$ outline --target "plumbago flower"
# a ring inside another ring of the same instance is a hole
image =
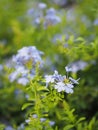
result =
[[[73,89],[75,84],[79,84],[78,81],[79,79],[76,80],[71,77],[68,77],[68,73],[68,72],[72,71],[71,68],[65,67],[65,69],[67,73],[67,75],[65,75],[63,76],[58,73],[58,71],[54,71],[54,74],[52,75],[46,75],[45,78],[46,83],[46,87],[48,87],[49,84],[53,84],[54,89],[55,89],[59,92],[65,91],[67,93],[73,93]]]
[[[44,3],[39,3],[38,6],[40,9],[44,9],[48,6]]]
[[[53,8],[47,8],[47,5],[44,3],[38,3],[37,7],[36,8],[32,8],[27,11],[27,15],[31,18],[32,18],[33,22],[32,20],[32,23],[37,26],[41,24],[42,24],[43,28],[45,29],[49,26],[53,26],[61,22],[61,15],[58,10],[57,10]]]
[[[38,50],[37,50],[35,46],[30,46],[26,47],[21,48],[23,49],[18,50],[18,53],[12,57],[12,61],[14,65],[14,69],[15,71],[10,74],[9,78],[11,82],[15,81],[16,79],[18,83],[23,85],[27,85],[25,84],[29,83],[29,79],[33,79],[33,78],[35,74],[35,69],[37,64],[38,64],[40,68],[41,67],[43,66],[43,62],[41,56],[43,53],[44,52],[42,52]]]
[[[44,27],[46,27],[50,25],[54,25],[61,22],[61,20],[59,16],[57,16],[56,11],[54,8],[51,8],[46,11],[46,15],[44,21]]]
[[[53,8],[50,8],[46,10],[46,15],[44,15],[43,11],[42,14],[39,14],[40,17],[36,17],[35,19],[35,23],[38,24],[40,24],[42,20],[43,26],[45,28],[49,27],[47,26],[55,25],[61,22],[61,18],[57,15],[57,11]]]

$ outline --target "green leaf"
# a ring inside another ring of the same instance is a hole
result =
[[[0,130],[4,130],[5,126],[4,124],[0,124]]]
[[[32,103],[26,103],[22,106],[22,110],[26,109],[28,106],[33,105]]]
[[[81,37],[79,37],[75,40],[78,41],[84,42],[84,39]]]
[[[39,91],[50,91],[45,87],[40,87],[36,90]]]
[[[88,128],[89,130],[93,130],[94,124],[95,126],[96,118],[94,116],[89,123]]]
[[[86,119],[84,118],[86,117],[81,117],[76,123],[77,124]]]
[[[65,126],[63,130],[69,130],[74,127],[74,125],[70,125],[72,124]]]

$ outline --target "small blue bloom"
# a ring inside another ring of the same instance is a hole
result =
[[[38,24],[42,23],[41,22],[40,18],[36,18],[34,21],[34,23],[38,25]]]
[[[80,84],[78,82],[80,78],[76,80],[71,77],[69,77],[69,78],[73,85],[74,84]]]
[[[52,75],[46,75],[45,78],[46,84],[46,86],[47,88],[49,83],[53,83],[54,81],[54,79]]]
[[[26,86],[29,82],[29,80],[25,77],[20,77],[22,78],[18,78],[17,83],[19,84],[23,84],[21,85]]]
[[[46,121],[46,118],[40,118],[41,123],[42,122]]]
[[[15,130],[11,127],[13,126],[8,126],[4,129],[7,130]]]
[[[12,73],[9,75],[9,80],[12,82],[16,80],[18,76],[18,73],[16,71]]]
[[[49,123],[51,127],[52,126],[56,124],[55,123],[54,121],[50,121]]]
[[[59,82],[55,84],[54,86],[55,90],[56,88],[58,92],[65,91],[65,84],[63,82]]]
[[[93,24],[98,26],[98,18],[96,19],[95,20]]]
[[[48,6],[44,3],[39,3],[38,6],[40,9],[44,9]]]
[[[56,10],[53,8],[51,8],[47,10],[46,13],[48,16],[51,15],[49,16],[54,15],[56,14]]]
[[[27,14],[32,15],[34,13],[34,9],[32,8],[28,10],[27,13]]]
[[[85,69],[87,67],[88,63],[81,60],[74,62],[69,65],[71,67],[72,71],[72,72],[76,73],[77,71]]]
[[[66,66],[65,68],[66,72],[71,72],[72,70],[72,69]]]

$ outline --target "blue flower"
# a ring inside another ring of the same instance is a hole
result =
[[[40,118],[41,123],[42,122],[46,121],[46,118]]]
[[[61,76],[63,75],[58,74],[58,71],[55,70],[53,76],[55,82],[62,82],[63,81],[65,77]]]
[[[8,126],[4,129],[7,130],[15,130],[11,127],[13,126]]]
[[[69,81],[70,80],[72,84],[80,84],[78,82],[80,78],[76,80],[71,77],[69,77]]]
[[[56,15],[56,10],[53,8],[51,8],[46,11],[46,15],[44,16],[44,20],[43,24],[45,28],[50,25],[54,25],[61,22],[61,18],[60,17]]]
[[[65,91],[67,93],[73,93],[73,89],[71,89],[75,86],[71,85],[73,84],[67,83],[66,84],[62,82],[58,82],[58,84],[57,82],[55,86],[54,84],[54,88],[57,89],[58,92]]]
[[[29,82],[29,80],[25,77],[20,77],[22,78],[18,78],[17,83],[22,84],[24,86],[28,84]]]
[[[28,70],[23,67],[25,66],[15,66],[15,71],[10,74],[9,78],[11,82],[15,81],[19,76],[23,76],[28,74],[29,71]]]
[[[34,13],[34,9],[32,8],[28,10],[27,13],[27,14],[32,15]]]
[[[50,15],[55,15],[56,14],[56,10],[53,8],[51,8],[47,10],[46,13],[46,14],[52,16]]]
[[[38,6],[40,9],[44,9],[48,6],[44,3],[39,3]]]
[[[51,121],[49,122],[50,126],[51,126],[55,125],[55,121]]]
[[[12,63],[13,61],[15,71],[10,74],[9,77],[10,81],[12,82],[16,80],[19,84],[21,84],[25,86],[27,84],[28,84],[30,79],[34,79],[33,78],[35,74],[35,69],[37,62],[40,68],[41,67],[43,66],[43,61],[41,57],[41,55],[44,53],[42,52],[38,50],[37,50],[35,46],[29,46],[27,47],[23,47],[22,49],[18,50],[18,53],[12,57]]]
[[[13,60],[12,58],[13,62],[15,62],[17,64],[22,65],[26,64],[29,60],[32,60],[32,63],[33,65],[37,63],[38,62],[40,62],[40,64],[43,62],[41,58],[41,54],[42,56],[43,52],[37,50],[35,46],[32,46],[28,47],[23,47],[23,48],[19,50],[17,55],[13,56]]]
[[[66,72],[71,72],[73,70],[67,66],[65,68]]]
[[[85,69],[88,65],[88,63],[81,60],[74,62],[69,65],[72,69],[72,72],[76,73],[77,71]]]
[[[96,19],[95,19],[93,24],[96,26],[98,26],[98,18]]]
[[[54,74],[52,75],[45,76],[46,83],[46,87],[47,86],[51,83],[54,89],[55,89],[59,92],[65,91],[67,93],[73,93],[74,84],[79,84],[78,81],[80,79],[76,80],[71,77],[68,77],[68,72],[72,71],[71,70],[71,68],[65,67],[67,73],[67,77],[66,75],[63,75],[63,76],[58,73],[58,71],[54,71]]]
[[[73,93],[73,89],[71,89],[75,87],[70,83],[66,83],[65,88],[66,93]]]
[[[65,91],[65,84],[63,82],[59,82],[55,84],[54,86],[55,90],[56,88],[58,92]]]
[[[46,86],[47,88],[49,83],[54,83],[54,79],[52,75],[46,75],[45,78],[46,84]]]
[[[45,16],[44,25],[46,27],[49,25],[54,25],[61,22],[61,21],[60,17],[57,16],[53,14],[51,15],[49,14]]]
[[[18,76],[18,73],[16,71],[12,73],[9,75],[9,80],[12,82],[16,80]]]

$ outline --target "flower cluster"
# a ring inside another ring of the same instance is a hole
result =
[[[61,21],[60,17],[56,15],[56,10],[53,8],[51,8],[47,10],[46,13],[45,19],[44,22],[44,26],[47,27],[49,25],[54,25],[61,22]]]
[[[23,85],[27,85],[25,84],[29,83],[29,79],[32,79],[33,78],[35,74],[35,70],[36,64],[38,64],[40,68],[41,66],[42,68],[43,62],[41,58],[41,55],[44,53],[42,52],[38,50],[37,50],[35,46],[30,46],[28,47],[23,47],[22,49],[18,50],[18,53],[17,54],[13,56],[12,61],[13,62],[15,71],[10,74],[9,78],[11,82],[15,81],[16,79],[18,83]]]
[[[39,3],[37,7],[37,10],[34,8],[28,10],[28,13],[31,17],[32,15],[33,21],[33,23],[37,25],[41,24],[42,22],[43,27],[46,28],[51,25],[56,25],[56,24],[61,22],[61,19],[58,15],[57,11],[53,8],[46,9],[47,7],[48,6],[44,3]]]
[[[54,71],[54,74],[52,75],[47,75],[45,76],[46,86],[47,86],[47,88],[50,83],[53,84],[54,89],[57,89],[58,92],[65,91],[67,93],[73,93],[73,89],[75,84],[78,84],[78,81],[79,79],[76,80],[71,77],[68,77],[68,73],[69,72],[71,71],[71,68],[65,67],[67,74],[67,75],[61,76],[63,75],[58,74],[58,71]]]

